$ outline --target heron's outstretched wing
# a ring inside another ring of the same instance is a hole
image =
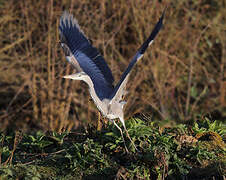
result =
[[[66,39],[65,38],[63,34],[61,32],[60,37],[60,43],[63,50],[65,54],[67,61],[75,68],[77,73],[82,72],[83,72],[83,71],[80,66],[78,62],[75,58],[70,49],[67,45]]]
[[[140,58],[142,58],[143,55],[148,46],[151,45],[151,44],[156,36],[160,30],[162,26],[163,22],[164,14],[165,14],[165,10],[164,9],[163,13],[158,22],[155,26],[153,31],[151,33],[147,40],[144,42],[135,55],[121,77],[121,78],[117,85],[116,85],[114,90],[111,96],[114,100],[121,100],[121,99],[124,94],[124,89],[126,85],[128,78],[129,74],[133,67]]]
[[[106,98],[112,92],[113,88],[112,84],[114,80],[111,71],[106,63],[104,59],[97,50],[97,49],[92,46],[89,41],[85,36],[78,24],[76,19],[74,17],[65,11],[61,17],[59,29],[60,29],[62,43],[61,44],[65,52],[69,59],[67,60],[77,61],[82,71],[83,71],[89,76],[93,83],[94,88],[97,94],[100,99]]]

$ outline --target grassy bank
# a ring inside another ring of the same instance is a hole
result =
[[[149,118],[143,119],[135,118],[127,121],[127,126],[131,137],[140,151],[135,153],[133,147],[127,140],[130,153],[126,154],[121,135],[116,127],[110,125],[100,132],[91,127],[79,132],[60,133],[49,132],[45,134],[41,132],[25,134],[18,131],[14,134],[7,134],[1,133],[1,158],[0,175],[1,179],[101,179],[189,179],[223,179],[226,172],[225,144],[221,136],[225,135],[225,127],[220,123],[216,121],[211,121],[206,118],[200,120],[193,124],[187,125],[181,124],[171,128],[158,126],[158,123],[150,123]]]

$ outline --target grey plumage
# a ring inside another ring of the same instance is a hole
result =
[[[98,108],[102,113],[106,117],[112,121],[120,131],[123,137],[122,131],[120,127],[115,123],[114,119],[119,118],[122,123],[127,135],[134,146],[136,148],[127,131],[124,120],[123,112],[123,108],[125,103],[122,98],[125,93],[125,87],[128,80],[129,75],[133,67],[136,63],[143,55],[148,46],[152,43],[154,39],[160,30],[161,29],[165,11],[164,11],[161,17],[156,25],[154,29],[148,38],[142,45],[137,52],[133,58],[125,71],[122,76],[120,80],[115,87],[113,85],[114,79],[111,71],[104,59],[97,50],[97,49],[92,46],[90,42],[86,37],[78,24],[77,20],[70,14],[66,12],[61,16],[59,30],[60,28],[60,35],[61,45],[65,53],[67,59],[73,66],[76,70],[76,74],[69,75],[63,77],[77,80],[81,80],[85,81],[88,85],[91,96]]]

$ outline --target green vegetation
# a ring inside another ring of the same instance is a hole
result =
[[[221,136],[225,135],[226,131],[222,124],[216,121],[210,122],[207,118],[196,122],[193,126],[187,125],[179,125],[172,128],[164,128],[155,123],[136,118],[127,121],[127,126],[131,137],[140,151],[135,153],[132,144],[126,144],[130,148],[131,154],[126,154],[121,135],[117,128],[110,125],[105,129],[100,132],[95,130],[93,127],[89,127],[86,132],[74,133],[65,132],[60,134],[51,132],[44,134],[40,132],[28,135],[18,131],[14,134],[8,135],[1,134],[1,160],[0,175],[1,179],[102,179],[115,179],[161,179],[165,178],[170,179],[210,179],[208,178],[222,179],[226,172],[226,154],[225,152],[226,148]]]

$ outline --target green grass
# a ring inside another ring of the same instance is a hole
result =
[[[190,179],[207,179],[212,178],[219,179],[223,179],[226,170],[225,167],[225,152],[226,148],[222,138],[225,134],[226,130],[222,123],[205,118],[189,125],[180,124],[173,127],[160,127],[158,123],[150,122],[150,119],[134,118],[125,122],[129,133],[140,152],[135,152],[133,147],[128,140],[127,145],[131,151],[127,155],[119,131],[111,125],[99,132],[93,126],[81,132],[68,132],[60,133],[50,132],[44,133],[40,132],[25,134],[18,131],[12,134],[1,133],[1,160],[0,175],[1,179],[99,179],[134,179],[181,179],[185,178]]]

